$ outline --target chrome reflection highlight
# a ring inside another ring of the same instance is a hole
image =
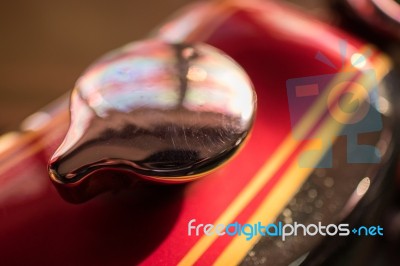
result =
[[[356,192],[358,196],[364,196],[364,194],[368,191],[371,182],[369,177],[364,177],[359,183],[356,189]]]
[[[65,140],[53,156],[48,167],[52,180],[59,184],[77,183],[102,169],[111,169],[129,171],[139,176],[163,182],[183,182],[209,172],[228,160],[239,148],[248,135],[253,123],[256,106],[256,96],[250,81],[244,70],[231,59],[215,48],[204,44],[189,45],[183,44],[170,44],[157,40],[148,40],[134,43],[107,55],[88,69],[78,81],[71,97],[71,125]]]

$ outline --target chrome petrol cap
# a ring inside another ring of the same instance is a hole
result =
[[[138,176],[160,182],[185,182],[210,172],[228,160],[239,148],[248,136],[254,120],[256,105],[256,96],[249,78],[241,67],[222,52],[206,44],[171,44],[154,39],[134,43],[108,54],[90,67],[78,81],[71,97],[71,124],[64,141],[50,160],[49,167],[50,176],[58,188],[80,186],[84,183],[87,188],[107,179],[107,175],[116,178],[116,174]]]

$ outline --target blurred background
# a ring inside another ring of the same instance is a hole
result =
[[[1,1],[0,8],[0,134],[17,129],[23,119],[73,88],[75,81],[90,63],[106,52],[119,47],[134,40],[142,38],[159,25],[181,7],[193,1],[189,0],[150,0],[146,1],[124,0],[113,1],[109,0],[100,1],[92,0],[80,1],[76,0],[64,1],[38,0],[18,0],[14,1]],[[291,0],[310,9],[319,1],[313,0]]]
[[[18,128],[19,123],[26,117],[72,88],[76,80],[86,67],[104,53],[137,39],[142,38],[180,7],[191,1],[188,0],[138,1],[132,0],[104,1],[92,0],[80,1],[76,0],[64,1],[40,0],[1,1],[0,8],[0,134]]]

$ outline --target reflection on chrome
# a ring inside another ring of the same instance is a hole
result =
[[[357,187],[356,192],[358,196],[362,196],[368,191],[370,184],[370,178],[368,177],[366,177],[362,179],[359,183]]]
[[[371,183],[371,179],[368,177],[364,177],[364,178],[360,180],[354,192],[351,196],[342,210],[341,215],[341,219],[345,218],[354,208],[369,190]]]
[[[157,40],[148,40],[131,44],[106,56],[89,68],[78,81],[71,97],[71,123],[69,131],[63,143],[52,157],[49,167],[51,177],[57,184],[68,184],[77,182],[102,168],[123,169],[148,178],[166,182],[182,182],[206,173],[220,165],[233,155],[248,135],[253,123],[256,105],[256,97],[250,81],[243,69],[230,58],[217,49],[204,44],[189,45],[183,44],[170,44]]]

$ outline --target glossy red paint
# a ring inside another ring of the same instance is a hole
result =
[[[46,165],[49,157],[66,132],[67,111],[62,109],[44,129],[23,136],[21,141],[0,156],[2,163],[0,168],[0,264],[5,265],[130,265],[138,264],[147,265],[161,264],[170,265],[177,264],[199,238],[187,236],[187,222],[194,217],[199,223],[215,221],[218,216],[249,181],[291,130],[286,91],[286,80],[293,78],[329,74],[334,74],[338,71],[312,58],[319,50],[336,65],[341,67],[342,59],[337,43],[344,38],[353,52],[359,49],[365,44],[336,28],[322,23],[295,10],[272,2],[261,3],[251,2],[231,6],[227,3],[219,5],[205,4],[192,9],[194,16],[182,38],[195,42],[206,42],[224,51],[238,62],[248,73],[255,85],[258,96],[258,112],[254,130],[248,144],[234,160],[217,172],[198,181],[186,185],[168,186],[139,182],[128,188],[105,194],[82,205],[73,205],[63,201],[49,181]],[[278,175],[268,183],[238,217],[237,221],[245,221],[278,180]],[[198,264],[211,264],[231,239],[221,238],[199,258]],[[172,39],[185,29],[177,28],[189,18],[183,16],[166,24],[159,32],[160,38]]]

